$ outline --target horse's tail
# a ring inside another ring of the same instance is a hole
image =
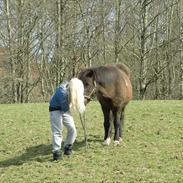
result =
[[[72,78],[74,79],[71,79],[69,83],[70,95],[70,107],[74,109],[74,110],[78,110],[81,114],[82,113],[85,111],[84,96],[84,86],[82,82],[82,81],[77,78]]]
[[[117,64],[116,66],[121,70],[130,78],[130,69],[124,64]]]

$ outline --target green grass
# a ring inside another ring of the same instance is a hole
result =
[[[44,182],[57,183],[81,183],[136,183],[140,182],[149,183],[183,183],[183,101],[132,101],[127,107],[125,119],[124,134],[123,144],[115,148],[112,144],[106,147],[102,145],[103,139],[103,118],[99,104],[95,102],[91,103],[87,106],[87,128],[89,147],[85,153],[85,145],[83,141],[83,131],[77,114],[74,114],[78,135],[77,139],[74,145],[74,151],[71,157],[63,157],[63,161],[55,162],[52,161],[51,146],[51,133],[48,110],[48,104],[30,104],[8,105],[0,105],[0,183],[27,183],[31,182],[40,183]],[[64,135],[66,131],[64,127]]]

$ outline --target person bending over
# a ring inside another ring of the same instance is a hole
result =
[[[69,82],[67,81],[62,83],[56,90],[54,94],[51,98],[49,104],[49,109],[50,119],[52,134],[52,144],[53,160],[57,160],[61,159],[62,155],[61,149],[62,139],[63,139],[62,134],[63,126],[65,126],[67,130],[67,134],[64,143],[64,154],[67,155],[71,155],[72,153],[72,147],[77,135],[75,124],[71,113],[71,108],[78,111],[78,112],[82,113],[85,111],[84,96],[84,87],[82,81],[76,78],[72,78]]]

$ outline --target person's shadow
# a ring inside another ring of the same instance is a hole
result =
[[[3,168],[11,166],[18,166],[30,161],[45,162],[52,161],[52,145],[50,144],[39,144],[41,145],[31,146],[33,147],[28,147],[24,153],[18,156],[13,157],[2,161],[0,161],[0,168]],[[85,140],[79,141],[76,140],[76,141],[74,144],[73,150],[75,151],[79,151],[80,149],[81,148],[85,146]],[[94,135],[90,135],[90,138],[88,138],[88,143],[93,142],[102,142],[100,138],[99,140],[99,137]],[[62,149],[63,151],[63,147],[62,145]]]
[[[0,168],[4,167],[8,167],[13,165],[18,166],[24,164],[26,162],[31,161],[35,161],[40,162],[49,161],[49,157],[48,159],[47,155],[51,154],[51,145],[47,144],[41,144],[39,145],[27,148],[25,152],[26,153],[21,154],[20,156],[16,156],[3,161],[0,161]]]

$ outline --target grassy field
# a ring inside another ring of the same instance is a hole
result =
[[[83,131],[77,114],[73,114],[76,123],[78,136],[74,146],[74,151],[71,157],[63,157],[63,161],[55,162],[52,161],[51,145],[51,134],[48,111],[48,104],[30,104],[8,105],[0,105],[0,183],[27,183],[32,182],[39,183],[71,183],[69,182],[78,183],[135,183],[141,182],[148,183],[183,183],[183,101],[132,101],[128,106],[126,111],[124,137],[123,142],[119,147],[114,147],[113,144],[107,147],[102,145],[103,139],[103,118],[99,104],[95,102],[91,103],[87,106],[87,128],[89,147],[85,153],[85,145],[83,141]]]

